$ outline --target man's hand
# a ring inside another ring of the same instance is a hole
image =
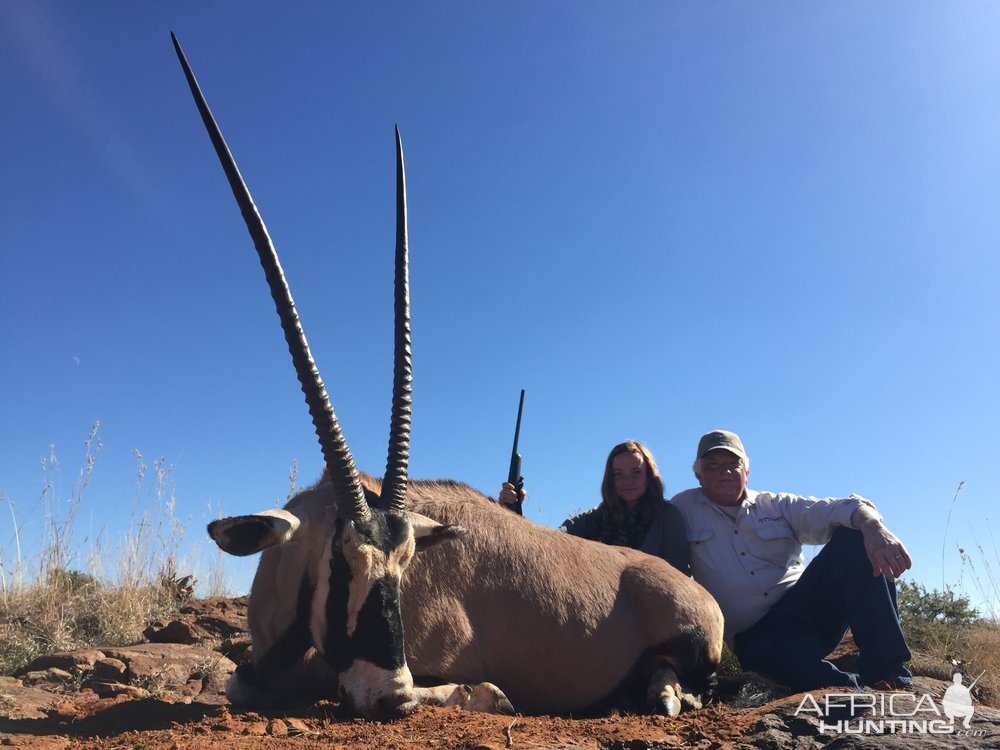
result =
[[[902,541],[885,526],[872,506],[863,502],[851,516],[852,525],[861,532],[867,555],[872,565],[873,576],[884,574],[891,582],[912,566],[912,560]]]
[[[523,489],[518,493],[513,484],[509,483],[503,483],[501,489],[498,499],[499,503],[511,510],[515,506],[519,498],[522,502],[526,498],[526,494]]]

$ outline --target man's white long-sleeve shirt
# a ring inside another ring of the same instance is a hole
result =
[[[804,570],[802,544],[826,544],[837,525],[852,528],[851,516],[861,503],[872,504],[862,497],[816,499],[783,493],[757,492],[748,489],[740,507],[729,509],[732,515],[709,499],[698,488],[684,491],[674,496],[670,501],[684,516],[688,534],[691,570],[694,578],[714,596],[725,617],[724,639],[732,646],[733,636],[754,624],[777,602],[798,579]]]

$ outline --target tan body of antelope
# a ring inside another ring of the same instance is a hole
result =
[[[521,711],[566,712],[594,708],[637,685],[652,708],[675,716],[681,708],[679,676],[688,685],[701,688],[721,658],[722,616],[711,596],[662,560],[628,549],[605,546],[539,527],[503,510],[472,489],[458,483],[408,482],[411,381],[405,183],[401,144],[397,130],[397,224],[395,290],[395,362],[387,471],[381,482],[358,472],[316,369],[271,240],[176,38],[174,48],[258,253],[327,465],[322,482],[292,499],[285,508],[210,523],[209,534],[224,551],[239,555],[263,552],[250,596],[250,626],[254,649],[253,663],[237,670],[226,689],[232,700],[246,702],[277,694],[327,688],[327,680],[358,714],[377,717],[398,716],[425,702],[498,712],[513,710],[497,682],[513,696]],[[416,687],[412,675],[446,683]]]
[[[402,600],[406,661],[418,682],[437,680],[472,684],[487,681],[499,685],[516,710],[527,713],[579,713],[623,704],[675,715],[681,710],[680,699],[702,689],[721,658],[722,616],[713,598],[704,589],[659,558],[631,549],[604,545],[538,526],[508,511],[469,486],[452,481],[410,481],[407,502],[413,511],[447,525],[459,525],[469,531],[459,541],[419,553],[402,576]],[[322,695],[324,679],[333,684],[334,675],[311,650],[309,601],[316,602],[317,576],[325,573],[308,538],[325,539],[337,515],[325,480],[293,498],[283,511],[299,525],[290,543],[271,545],[262,555],[250,596],[249,624],[254,646],[254,667],[236,675],[231,696],[246,703],[268,698],[267,693]],[[471,707],[491,710],[498,699],[480,688]],[[377,496],[378,480],[363,476],[364,485]]]

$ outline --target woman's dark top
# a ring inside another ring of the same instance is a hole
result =
[[[626,512],[624,519],[619,522],[614,521],[603,504],[566,520],[560,528],[570,534],[595,541],[621,546],[631,547],[662,558],[686,575],[690,575],[687,534],[684,520],[679,510],[668,502],[664,502],[663,511],[651,520],[642,519],[639,514]]]

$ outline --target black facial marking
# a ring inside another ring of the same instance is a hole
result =
[[[330,562],[329,591],[325,604],[326,612],[326,631],[322,648],[326,658],[337,672],[345,671],[352,659],[347,631],[348,596],[351,574],[341,547],[341,542],[344,523],[339,518],[336,523],[335,534]]]
[[[374,582],[367,598],[358,612],[356,628],[351,636],[347,636],[348,602],[352,577],[356,573],[351,570],[343,551],[343,521],[338,518],[332,549],[330,564],[329,595],[325,604],[326,610],[327,626],[322,649],[331,665],[339,672],[346,670],[355,659],[362,659],[384,669],[398,669],[405,664],[401,613],[399,580],[392,575],[385,576]],[[355,523],[355,532],[370,544],[387,555],[405,542],[412,530],[405,514],[387,513],[373,508],[371,520],[364,524]]]
[[[399,580],[392,576],[386,576],[375,582],[370,594],[359,612],[357,628],[350,642],[356,656],[385,669],[398,669],[404,665],[404,638],[400,607]]]
[[[286,630],[275,642],[269,650],[255,661],[254,679],[256,684],[266,687],[270,679],[280,675],[300,659],[312,644],[309,626],[313,591],[306,578],[302,578],[297,599],[295,618]]]
[[[412,533],[412,528],[408,518],[404,514],[396,513],[388,513],[384,515],[386,542],[385,549],[390,550],[395,549],[405,542],[407,536]]]

